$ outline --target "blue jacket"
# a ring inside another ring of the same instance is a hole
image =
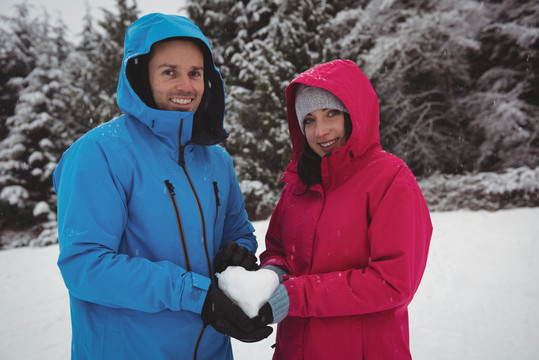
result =
[[[200,314],[213,273],[212,266],[214,256],[227,242],[234,241],[254,252],[257,246],[253,228],[246,215],[243,200],[230,156],[218,143],[228,136],[223,128],[224,106],[224,92],[222,79],[213,62],[209,43],[197,27],[184,17],[158,14],[151,14],[138,19],[126,32],[124,57],[117,92],[118,105],[124,114],[90,131],[73,144],[64,154],[54,173],[54,187],[58,197],[58,223],[60,252],[58,264],[70,295],[72,326],[72,359],[192,359],[196,343],[203,326]],[[158,111],[148,106],[151,101],[144,86],[146,65],[139,68],[152,44],[163,39],[178,36],[198,39],[205,52],[205,94],[195,116],[198,126],[193,129],[193,112]],[[198,351],[198,359],[232,359],[230,339],[208,327],[203,334]]]

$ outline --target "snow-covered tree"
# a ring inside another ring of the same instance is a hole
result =
[[[14,18],[7,19],[11,26],[6,29],[2,28],[2,50],[0,54],[0,61],[3,66],[0,75],[5,81],[0,89],[3,119],[0,126],[0,230],[8,227],[12,229],[30,229],[40,232],[36,242],[47,243],[55,241],[55,198],[52,188],[52,174],[63,151],[77,138],[89,129],[119,113],[115,100],[116,85],[122,57],[124,35],[127,28],[137,17],[136,4],[130,6],[123,0],[116,0],[118,15],[103,9],[104,18],[99,24],[101,28],[99,32],[94,31],[89,10],[85,22],[82,44],[76,49],[65,39],[65,25],[60,21],[54,21],[55,26],[51,27],[47,13],[37,19],[31,18],[26,4],[19,6],[19,14]]]
[[[62,32],[51,28],[45,15],[41,20],[32,22],[33,36],[26,49],[34,59],[33,69],[24,77],[17,80],[19,90],[17,94],[18,99],[13,114],[6,119],[7,136],[0,142],[0,211],[2,215],[0,227],[8,226],[15,229],[28,228],[55,220],[55,200],[52,190],[51,177],[60,154],[65,149],[65,143],[63,122],[58,120],[67,112],[64,101],[65,94],[65,74],[61,71],[62,58],[69,50]]]
[[[66,101],[69,105],[69,115],[63,119],[67,124],[70,140],[74,141],[90,129],[113,118],[119,114],[115,96],[117,83],[123,55],[123,43],[126,29],[137,17],[136,4],[127,5],[126,1],[116,1],[116,14],[106,9],[102,9],[103,19],[99,21],[96,28],[91,12],[90,4],[86,1],[86,11],[83,21],[82,31],[79,35],[81,40],[77,46],[75,51],[70,53],[64,65],[71,83],[71,91],[66,97]]]
[[[17,94],[20,88],[20,80],[28,75],[35,65],[35,58],[33,48],[33,40],[36,36],[36,30],[32,24],[38,20],[31,17],[29,5],[26,2],[15,6],[16,10],[15,16],[11,17],[0,15],[0,19],[4,25],[0,29],[0,141],[7,135],[7,129],[5,125],[6,119],[14,113],[15,105],[17,101]]]
[[[407,2],[403,1],[372,1],[362,7],[341,12],[334,21],[334,26],[341,24],[342,41],[339,45],[341,56],[355,60],[372,82],[380,98],[381,110],[381,123],[380,128],[382,144],[388,150],[402,157],[418,175],[427,175],[434,171],[461,172],[470,149],[465,132],[467,118],[458,105],[460,98],[466,94],[471,83],[467,53],[479,48],[479,44],[475,39],[479,26],[486,21],[480,4],[464,0]]]
[[[254,124],[259,117],[256,112],[246,108],[247,96],[253,93],[257,83],[252,79],[252,74],[247,74],[245,70],[247,48],[252,41],[257,38],[259,31],[267,26],[277,10],[277,1],[252,1],[248,0],[236,1],[226,0],[222,1],[202,0],[187,2],[187,9],[189,16],[201,29],[212,45],[214,59],[222,74],[225,84],[227,111],[225,121],[225,126],[230,135],[225,145],[234,159],[236,170],[244,196],[248,213],[252,219],[262,213],[266,215],[274,203],[274,195],[266,182],[258,181],[256,172],[265,167],[264,160],[256,157],[252,152],[257,152],[258,139],[265,130],[261,121],[255,128],[254,134],[252,125],[241,123],[245,118]],[[269,158],[271,154],[265,154]]]
[[[317,64],[331,59],[333,55],[324,44],[329,38],[328,18],[332,8],[328,1],[287,1],[281,3],[267,25],[258,31],[252,41],[246,45],[243,52],[235,56],[232,60],[241,70],[241,77],[246,83],[250,83],[249,87],[232,87],[230,110],[236,118],[235,123],[240,124],[240,135],[230,144],[238,150],[248,148],[250,152],[245,169],[246,179],[259,180],[275,188],[282,170],[290,159],[291,151],[286,114],[286,108],[284,92],[288,83],[301,72]]]
[[[81,41],[79,58],[73,61],[81,65],[81,69],[72,69],[76,71],[85,71],[79,79],[81,88],[90,92],[83,95],[89,99],[79,99],[83,104],[86,115],[81,121],[82,126],[93,127],[118,115],[119,111],[116,102],[116,89],[123,56],[123,46],[126,29],[138,18],[138,9],[134,0],[130,6],[126,0],[115,0],[115,12],[101,8],[103,16],[98,22],[98,30],[93,30],[92,21],[89,11],[85,21],[84,33]]]
[[[465,171],[498,170],[509,167],[536,166],[538,162],[538,131],[539,82],[537,73],[539,5],[532,1],[497,1],[473,2],[464,0],[436,1],[407,1],[389,0],[379,1],[364,1],[362,5],[339,13],[333,22],[338,34],[340,56],[355,60],[372,80],[381,100],[381,138],[386,149],[403,157],[418,175],[427,175],[434,171],[452,173]]]
[[[321,0],[301,1],[297,0],[281,1],[244,0],[240,1],[191,1],[188,7],[190,16],[210,40],[214,49],[216,61],[223,74],[227,96],[227,109],[226,126],[231,135],[225,145],[234,158],[238,175],[250,210],[251,217],[265,217],[272,206],[280,186],[279,177],[290,158],[291,148],[288,132],[284,91],[287,84],[301,72],[316,64],[332,59],[328,22],[336,11],[336,2]],[[269,205],[260,207],[256,202],[264,202]],[[260,198],[261,194],[267,194],[265,199]]]
[[[104,90],[101,83],[95,80],[98,73],[102,71],[96,66],[95,61],[99,56],[98,35],[94,26],[94,20],[91,14],[91,10],[88,3],[86,3],[86,11],[83,21],[83,26],[79,37],[82,39],[74,51],[70,53],[65,62],[65,68],[71,83],[71,91],[66,98],[69,109],[69,116],[64,118],[71,142],[74,141],[90,129],[101,123],[110,119],[110,109],[113,104],[113,96]],[[102,105],[106,103],[105,110]],[[105,81],[111,81],[110,78]],[[104,110],[102,115],[101,110]]]
[[[468,97],[462,99],[462,107],[474,115],[468,129],[478,146],[473,169],[483,171],[498,171],[508,167],[529,166],[536,167],[539,163],[539,74],[537,70],[539,66],[539,4],[535,1],[485,1],[484,5],[491,17],[491,21],[481,29],[479,37],[481,47],[470,59],[473,65],[475,91]]]

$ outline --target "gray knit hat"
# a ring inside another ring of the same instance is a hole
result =
[[[322,88],[307,86],[300,83],[296,92],[295,107],[300,128],[303,134],[305,134],[303,121],[306,115],[316,110],[323,109],[333,109],[342,111],[348,113],[348,111],[340,99],[330,92]]]

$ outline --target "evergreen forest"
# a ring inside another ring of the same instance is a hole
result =
[[[509,206],[539,206],[539,2],[531,0],[217,0],[186,0],[183,12],[200,27],[212,45],[216,62],[225,82],[227,108],[225,126],[231,136],[223,145],[233,157],[250,218],[254,220],[268,218],[283,188],[279,179],[291,156],[284,93],[287,84],[300,73],[317,64],[339,58],[353,60],[370,79],[380,99],[380,133],[383,149],[404,159],[416,176],[433,211],[463,206],[493,210]],[[18,240],[16,246],[56,242],[56,199],[52,186],[52,173],[63,152],[85,132],[119,115],[115,94],[122,57],[125,29],[141,15],[135,0],[116,0],[95,19],[88,8],[78,40],[73,42],[61,20],[35,10],[28,1],[17,5],[15,17],[1,16],[0,35],[0,234],[29,233],[30,238]],[[445,207],[435,207],[452,196],[457,200]],[[478,201],[478,193],[490,197],[488,201]],[[469,197],[472,205],[461,204],[463,198]],[[493,180],[497,173],[503,181]],[[0,248],[7,245],[0,239]]]

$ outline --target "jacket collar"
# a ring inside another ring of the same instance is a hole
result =
[[[188,145],[191,141],[193,122],[194,121],[192,112],[169,111],[150,109],[148,109],[140,114],[139,117],[133,120],[142,122],[144,124],[159,138],[171,148],[177,150],[181,147]]]

